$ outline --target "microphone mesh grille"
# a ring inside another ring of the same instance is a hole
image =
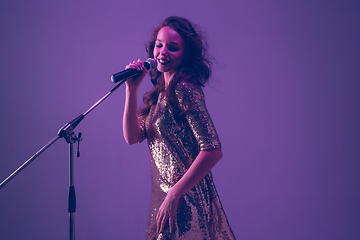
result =
[[[157,66],[157,61],[153,58],[149,58],[145,61],[149,63],[150,67],[150,69],[148,70],[152,70],[156,68]]]

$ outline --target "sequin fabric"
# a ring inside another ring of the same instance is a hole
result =
[[[171,108],[169,108],[164,92],[160,93],[157,104],[150,109],[150,112],[146,119],[140,119],[140,126],[142,130],[144,138],[147,138],[151,159],[152,193],[150,210],[148,222],[147,235],[147,240],[180,239],[184,239],[189,240],[194,239],[198,240],[209,239],[235,239],[235,238],[229,225],[213,182],[212,173],[210,172],[196,185],[184,195],[180,199],[174,222],[174,229],[173,233],[169,233],[169,225],[167,224],[163,233],[158,234],[156,231],[156,214],[167,193],[185,173],[201,150],[209,150],[221,147],[219,139],[206,107],[203,92],[200,86],[187,82],[180,82],[175,88],[175,93],[179,101],[179,105],[181,109],[185,114],[185,118],[181,121],[177,120],[174,116]]]

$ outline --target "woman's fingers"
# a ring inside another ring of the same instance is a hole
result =
[[[158,223],[160,216],[160,212],[158,212],[156,216],[156,220]]]
[[[174,214],[171,212],[167,212],[159,211],[156,217],[157,227],[157,232],[159,233],[163,232],[163,231],[168,220],[169,220],[169,224],[170,232],[171,234],[173,232],[173,228]]]
[[[136,61],[132,61],[134,62],[130,63],[130,66],[135,69],[139,70],[139,71],[144,69],[144,63],[139,59]]]
[[[143,70],[145,69],[144,64],[141,60],[141,59],[136,60],[138,61],[134,61],[130,63],[127,65],[126,65],[125,69],[131,68],[134,69],[139,70],[137,71]]]
[[[131,89],[136,89],[140,84],[147,73],[148,72],[144,66],[144,64],[141,60],[141,59],[136,60],[138,61],[134,61],[126,65],[125,69],[135,69],[140,72],[142,73],[132,77],[125,82],[127,87],[128,87]]]
[[[166,222],[168,218],[166,215],[162,218],[162,219],[159,232],[163,232],[164,228],[166,224]]]
[[[161,216],[160,211],[159,211],[156,216],[157,231],[159,234],[160,230]]]
[[[172,214],[169,218],[169,223],[170,233],[174,232],[173,231],[173,221],[174,223],[173,219],[174,221]]]
[[[156,217],[157,225],[157,232],[159,233],[163,232],[166,222],[168,218],[167,215],[161,212],[161,213],[159,212]]]
[[[156,216],[157,232],[162,232],[163,231],[165,227],[167,222],[169,223],[170,233],[172,233],[174,229],[174,221],[178,205],[179,199],[169,192],[168,194],[161,205]]]

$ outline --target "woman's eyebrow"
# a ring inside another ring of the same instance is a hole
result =
[[[174,42],[170,42],[170,44],[175,45],[182,45],[180,43]],[[156,41],[163,42],[159,39],[156,39]]]

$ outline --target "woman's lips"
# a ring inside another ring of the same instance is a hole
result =
[[[167,59],[158,59],[158,62],[163,65],[169,64],[171,61]]]

